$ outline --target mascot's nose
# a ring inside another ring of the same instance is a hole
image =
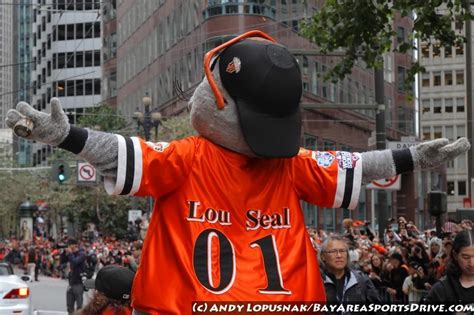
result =
[[[300,100],[302,92],[302,83],[300,70],[297,61],[285,47],[271,42],[245,39],[225,49],[219,57],[219,70],[222,83],[227,92],[234,100],[237,106],[241,127],[246,141],[255,154],[264,157],[287,157],[296,155],[299,150],[299,142],[301,131]]]

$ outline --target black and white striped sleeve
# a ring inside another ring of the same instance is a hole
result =
[[[104,185],[107,193],[115,195],[132,195],[136,194],[140,187],[143,172],[142,147],[139,138],[133,137],[126,137],[116,134],[118,143],[118,155],[117,174],[116,178],[105,177]]]
[[[336,151],[337,170],[337,179],[335,191],[334,203],[332,204],[332,208],[342,208],[355,209],[357,206],[360,194],[362,174],[362,158],[360,154],[340,151]]]

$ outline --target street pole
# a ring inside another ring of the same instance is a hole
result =
[[[383,58],[382,61],[382,67],[374,69],[375,101],[378,106],[376,117],[376,150],[384,150],[386,147],[385,118],[385,106],[384,83],[384,71]],[[377,192],[377,208],[379,239],[382,243],[384,238],[384,234],[387,224],[387,195],[385,190],[379,189]]]
[[[474,126],[473,128],[474,111],[472,107],[473,105],[473,95],[472,62],[472,31],[471,26],[472,24],[470,19],[467,19],[465,23],[466,47],[465,57],[466,79],[466,99],[465,106],[466,104],[467,122],[467,137],[471,144],[474,140]],[[474,181],[474,155],[473,150],[468,150],[468,196],[474,201],[474,191],[473,187]],[[465,0],[464,4],[466,13],[467,14],[471,12],[471,0]]]

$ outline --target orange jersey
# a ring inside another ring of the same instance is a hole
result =
[[[301,149],[299,154],[293,158],[269,159],[252,158],[224,149],[201,137],[192,137],[169,143],[147,143],[140,139],[119,137],[118,173],[116,180],[106,179],[105,184],[108,193],[153,196],[156,201],[142,252],[141,262],[133,284],[132,304],[135,309],[154,314],[191,314],[192,301],[325,301],[325,296],[316,254],[305,226],[300,199],[323,207],[337,207],[354,208],[357,204],[361,183],[362,163],[360,155],[344,152],[318,152]]]

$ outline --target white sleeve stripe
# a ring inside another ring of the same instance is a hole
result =
[[[355,209],[357,206],[359,200],[360,194],[362,175],[362,158],[361,154],[357,153],[354,153],[358,158],[354,171],[351,200],[350,204],[348,208],[351,209]]]
[[[104,186],[107,193],[113,195],[119,195],[123,190],[125,182],[127,165],[127,152],[125,138],[120,135],[116,135],[118,140],[118,155],[117,176],[114,183],[113,178],[106,177],[104,181]]]
[[[134,150],[135,163],[134,172],[133,185],[131,190],[129,194],[132,195],[136,194],[140,187],[143,171],[142,156],[142,152],[141,148],[140,141],[137,137],[132,137],[133,146]]]
[[[342,204],[344,196],[346,180],[346,170],[338,167],[337,182],[336,192],[334,200],[332,207],[335,208],[339,208]]]

